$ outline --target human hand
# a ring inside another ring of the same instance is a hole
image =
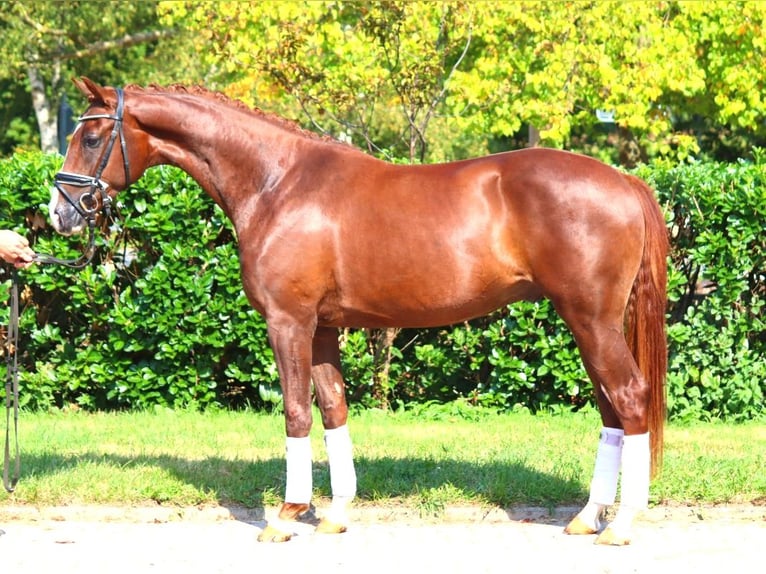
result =
[[[29,246],[28,240],[23,236],[11,230],[0,230],[0,258],[7,262],[12,264],[17,268],[22,268],[30,266],[35,261],[35,253]]]

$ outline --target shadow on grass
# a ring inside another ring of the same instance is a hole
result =
[[[279,502],[284,491],[285,463],[283,458],[249,461],[214,457],[192,459],[163,455],[126,456],[106,453],[87,452],[75,455],[59,455],[55,453],[23,454],[19,498],[23,500],[24,481],[41,480],[38,489],[50,488],[65,493],[70,484],[86,499],[87,490],[95,486],[94,481],[103,477],[127,494],[126,502],[133,504],[194,505],[215,503],[223,507],[257,509]],[[356,461],[358,480],[358,500],[361,504],[406,507],[410,512],[438,518],[445,508],[466,500],[477,506],[507,509],[509,518],[550,523],[554,508],[584,501],[586,495],[579,480],[541,472],[518,462],[472,463],[464,461],[417,458],[373,458],[358,457]],[[326,461],[314,462],[314,497],[331,498],[329,471]],[[510,509],[519,506],[541,507],[550,511],[547,518],[520,518]]]

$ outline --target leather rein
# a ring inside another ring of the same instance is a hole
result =
[[[109,185],[100,178],[108,163],[115,143],[119,136],[125,174],[125,186],[130,183],[130,167],[123,129],[124,91],[118,88],[116,92],[117,96],[117,105],[115,114],[102,114],[84,115],[79,118],[79,122],[100,119],[111,119],[115,123],[95,174],[90,176],[60,171],[54,177],[54,187],[64,198],[88,223],[88,240],[86,250],[77,259],[65,259],[46,254],[35,253],[35,262],[42,264],[56,264],[79,270],[89,264],[95,254],[95,228],[99,206],[107,220],[111,214],[111,199],[107,192]],[[17,271],[14,267],[11,273],[10,312],[5,349],[7,367],[5,389],[6,423],[3,474],[3,485],[7,492],[13,493],[20,477],[20,453],[18,435],[19,401],[18,366],[17,356],[19,321],[19,279]],[[61,185],[89,189],[75,201]],[[10,476],[11,448],[11,413],[13,413],[13,431],[15,446],[14,467],[13,476]]]

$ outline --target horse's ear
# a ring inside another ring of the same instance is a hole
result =
[[[105,103],[104,93],[104,89],[88,78],[86,76],[79,79],[72,79],[75,85],[87,98],[90,104],[99,103]]]

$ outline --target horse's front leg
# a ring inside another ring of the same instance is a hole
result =
[[[345,395],[345,387],[341,370],[340,355],[337,329],[332,328],[318,328],[313,341],[313,361],[311,375],[325,430],[324,438],[329,462],[332,493],[332,504],[327,514],[317,526],[317,532],[330,533],[341,533],[346,531],[349,521],[347,510],[356,493],[356,477],[353,460],[353,451],[347,423],[348,410]]]
[[[289,540],[294,533],[291,523],[310,510],[312,490],[312,454],[309,434],[312,425],[310,376],[311,370],[312,341],[315,325],[309,321],[301,322],[288,317],[271,318],[267,321],[269,340],[274,353],[282,389],[286,428],[286,476],[285,499],[276,518],[268,520],[267,526],[258,537],[259,541],[281,542]]]

